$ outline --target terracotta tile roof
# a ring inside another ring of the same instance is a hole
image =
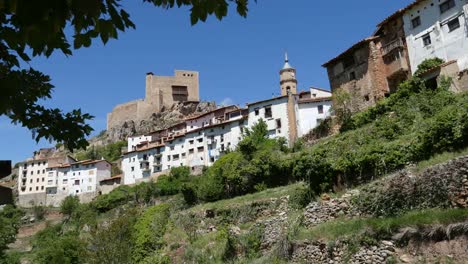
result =
[[[322,91],[330,93],[332,92],[329,90],[327,90],[323,88],[315,87],[312,86],[309,88]]]
[[[349,48],[337,56],[326,62],[322,65],[322,67],[326,67],[330,64],[337,61],[339,59],[344,55],[353,50],[359,47],[363,44],[367,43],[378,38],[377,36],[372,36],[361,40],[354,44]]]
[[[238,108],[238,107],[234,105],[229,105],[231,106],[224,106],[220,108],[204,113],[196,116],[186,118],[185,120],[187,121],[192,120],[208,115],[224,109],[233,108],[231,107],[237,108]],[[233,109],[236,110],[238,109]]]
[[[331,101],[332,99],[332,97],[320,97],[318,98],[310,98],[300,99],[298,103],[303,103],[316,102]]]
[[[118,174],[120,175],[113,176],[110,178],[105,179],[100,181],[101,182],[111,181],[117,179],[121,179],[123,176],[123,174]]]
[[[250,103],[245,104],[248,106],[256,104],[270,101],[283,98],[289,96],[287,95],[284,95],[280,96],[271,98],[258,101]]]
[[[431,73],[439,69],[449,65],[457,62],[457,60],[452,60],[450,61],[449,61],[445,63],[439,65],[426,70],[426,71],[419,73],[419,76]]]
[[[398,10],[380,22],[377,26],[378,27],[382,26],[382,25],[396,17],[400,16],[401,15],[406,11],[417,5],[422,2],[426,1],[428,0],[415,0],[405,7]]]
[[[63,168],[70,167],[76,165],[86,165],[93,164],[101,162],[105,162],[111,165],[111,163],[106,160],[95,160],[87,159],[89,160],[84,160],[72,163],[68,163],[60,165],[49,167],[47,168]]]

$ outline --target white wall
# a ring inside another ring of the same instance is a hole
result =
[[[323,120],[330,115],[330,111],[332,104],[331,99],[326,101],[314,102],[300,102],[298,105],[298,109],[299,129],[298,127],[299,136],[302,136],[308,133],[311,129],[315,128],[318,124],[318,120]],[[318,109],[321,105],[323,108],[323,113],[319,113]]]
[[[456,6],[442,14],[440,12],[439,5],[445,1],[429,0],[421,3],[410,9],[405,12],[403,17],[404,23],[404,31],[405,31],[411,68],[413,73],[417,70],[417,66],[424,60],[428,58],[438,57],[446,61],[457,60],[460,71],[468,68],[468,26],[466,22],[468,15],[468,0],[455,0]],[[450,32],[447,23],[458,16],[460,27]],[[422,37],[429,33],[432,45],[424,46]],[[422,24],[413,29],[411,20],[419,16]]]
[[[25,194],[40,193],[45,192],[45,188],[47,185],[47,179],[48,171],[47,173],[48,162],[45,160],[33,160],[31,161],[27,161],[20,164],[19,168],[18,183],[18,187],[19,195]]]
[[[152,137],[150,136],[145,136],[144,135],[140,136],[130,137],[127,139],[128,143],[127,151],[132,151],[136,145],[140,144],[142,142],[148,141],[148,142],[152,140]]]
[[[248,127],[252,127],[262,119],[267,123],[270,138],[274,138],[283,137],[289,139],[288,117],[287,112],[287,106],[288,98],[285,96],[266,101],[250,104],[248,106]],[[272,118],[265,118],[265,106],[271,106],[272,112]],[[276,119],[281,119],[281,128],[277,127]],[[259,113],[257,116],[255,113],[255,109],[259,109]]]
[[[318,89],[311,87],[310,90],[311,98],[319,98],[328,97],[332,96],[332,93],[330,92],[319,89]]]

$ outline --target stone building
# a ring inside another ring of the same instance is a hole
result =
[[[374,105],[379,100],[396,91],[399,84],[411,76],[411,71],[405,35],[403,18],[400,13],[395,13],[388,17],[378,24],[376,29],[373,35],[358,42],[341,54],[322,65],[327,69],[328,75],[331,87],[332,93],[344,92],[349,94],[348,105],[352,112],[359,111]]]
[[[385,65],[381,51],[381,44],[378,36],[372,36],[358,42],[341,54],[322,65],[327,69],[332,94],[345,93],[349,94],[347,103],[349,108],[353,112],[359,111],[375,104],[380,99],[390,92],[386,77]]]
[[[134,121],[136,122],[147,119],[154,113],[160,112],[163,108],[167,108],[178,102],[199,102],[199,79],[198,72],[192,71],[188,71],[176,70],[174,76],[157,76],[150,72],[146,76],[146,91],[145,98],[118,105],[114,108],[112,112],[107,115],[107,131],[114,127],[121,125],[126,121]]]

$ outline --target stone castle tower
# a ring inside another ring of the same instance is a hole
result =
[[[285,63],[283,67],[280,71],[280,79],[281,95],[286,95],[289,93],[293,94],[297,94],[297,84],[296,73],[296,69],[292,67],[289,63],[287,53],[285,53]]]

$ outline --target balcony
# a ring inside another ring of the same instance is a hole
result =
[[[149,172],[152,170],[148,167],[145,167],[141,169],[143,170],[141,171],[145,172]]]
[[[386,64],[387,70],[387,76],[391,76],[399,72],[404,72],[409,71],[409,67],[407,62],[405,58],[404,57],[400,57]]]
[[[158,153],[154,154],[155,159],[156,158],[158,158],[162,157],[162,153]]]
[[[381,48],[382,56],[384,56],[388,54],[392,51],[397,48],[404,48],[404,44],[402,39],[397,39],[387,44]]]
[[[139,163],[149,163],[148,159],[140,158],[138,159]]]

